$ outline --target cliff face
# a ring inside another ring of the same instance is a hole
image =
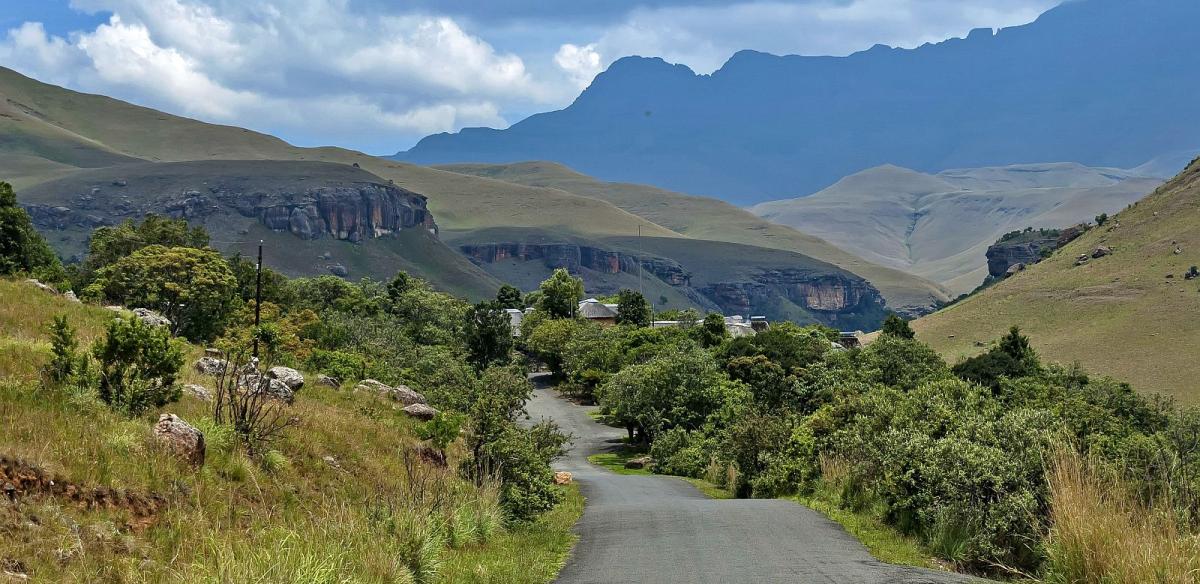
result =
[[[773,319],[800,320],[850,328],[873,328],[887,311],[877,290],[865,281],[848,274],[820,272],[783,266],[767,269],[751,269],[735,279],[724,277],[716,281],[699,278],[677,260],[664,257],[642,255],[638,257],[619,251],[578,244],[508,242],[460,245],[459,250],[480,266],[511,260],[541,263],[546,270],[561,268],[583,275],[590,293],[611,293],[617,291],[600,288],[588,281],[588,270],[608,274],[638,274],[639,262],[646,277],[652,276],[677,289],[699,306],[731,315],[765,315]]]
[[[1080,224],[1060,230],[1050,230],[1028,231],[1018,235],[1014,232],[1002,238],[987,249],[986,255],[990,280],[1005,278],[1012,267],[1021,264],[1027,266],[1041,261],[1046,255],[1076,239],[1087,230],[1089,226]]]
[[[236,208],[243,216],[254,217],[265,226],[277,231],[287,231],[303,239],[315,239],[326,237],[354,242],[391,235],[403,229],[422,227],[436,233],[437,228],[426,204],[426,197],[394,186],[370,183],[348,186],[318,187],[300,192],[288,192],[271,194],[257,193],[252,194],[219,192],[215,196]]]

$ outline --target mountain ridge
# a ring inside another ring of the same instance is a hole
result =
[[[553,160],[604,180],[652,184],[676,191],[716,196],[739,205],[796,196],[826,188],[841,177],[888,162],[925,172],[1067,159],[1093,166],[1130,167],[1162,154],[1195,147],[1200,121],[1186,115],[1200,82],[1192,73],[1200,61],[1192,49],[1200,40],[1200,33],[1188,23],[1200,18],[1200,5],[1186,0],[1083,0],[1054,7],[1032,23],[906,49],[875,48],[844,57],[777,56],[743,50],[711,75],[697,75],[660,59],[627,57],[616,61],[565,109],[533,115],[504,130],[472,130],[429,136],[395,158],[425,164],[516,162],[526,160]]]

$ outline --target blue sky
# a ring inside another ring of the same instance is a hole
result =
[[[971,28],[1011,26],[1028,22],[1060,0],[750,0],[730,3],[713,0],[403,0],[4,0],[0,9],[0,64],[42,80],[84,91],[100,93],[182,115],[269,132],[301,145],[339,145],[382,155],[406,148],[425,135],[470,126],[505,127],[532,113],[564,107],[609,63],[625,55],[660,56],[708,74],[739,49],[753,49],[780,54],[844,55],[879,43],[909,47],[966,34]]]

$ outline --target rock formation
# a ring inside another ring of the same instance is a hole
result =
[[[198,467],[203,465],[205,458],[205,442],[203,433],[174,414],[166,413],[161,415],[153,430],[156,439],[188,463]]]

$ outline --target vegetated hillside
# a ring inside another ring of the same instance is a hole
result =
[[[821,239],[784,226],[765,221],[744,210],[717,199],[687,195],[645,185],[601,181],[556,163],[537,161],[508,164],[457,164],[438,167],[447,171],[496,179],[519,184],[558,189],[608,202],[626,211],[691,238],[746,245],[798,253],[839,267],[867,279],[882,293],[890,309],[907,314],[920,314],[933,305],[949,298],[948,293],[937,285],[897,270],[866,261]]]
[[[218,249],[254,255],[258,240],[270,241],[265,252],[268,264],[287,275],[302,275],[334,272],[353,279],[368,276],[384,280],[402,269],[438,283],[443,289],[472,298],[490,297],[501,284],[437,241],[435,224],[423,196],[395,186],[377,176],[353,166],[325,162],[253,160],[126,164],[96,169],[84,169],[24,189],[19,196],[37,226],[64,257],[82,258],[92,229],[151,213],[181,218],[206,228]]]
[[[78,211],[78,203],[56,197],[90,195],[90,188],[100,187],[103,192],[120,190],[111,181],[119,179],[130,183],[135,192],[140,184],[157,184],[148,177],[176,173],[182,167],[157,169],[147,161],[211,161],[203,170],[191,173],[190,182],[241,181],[260,188],[270,180],[290,181],[287,174],[384,183],[430,197],[429,207],[439,224],[453,229],[516,225],[602,235],[635,234],[640,223],[647,234],[669,236],[674,233],[603,202],[552,189],[530,188],[385,160],[338,148],[297,149],[276,138],[238,128],[204,123],[100,96],[75,92],[34,80],[0,67],[0,114],[0,179],[15,183],[22,203],[31,187],[38,185],[36,203]],[[321,273],[333,264],[358,265],[357,275],[388,275],[400,269],[413,269],[442,288],[476,298],[490,295],[498,283],[426,236],[403,235],[421,240],[420,245],[377,244],[356,245],[326,241],[327,246],[281,238],[278,242],[296,244],[281,250],[287,261],[275,266],[288,274]],[[51,241],[69,256],[79,253],[85,228],[90,228],[88,212],[77,218],[71,213],[71,225],[80,220],[87,225],[49,233]],[[187,190],[204,191],[209,185],[190,185],[176,193],[155,193],[153,202],[141,201],[140,195],[116,201],[131,217],[161,207],[165,198],[176,198]],[[339,172],[330,166],[286,167],[235,160],[333,162],[348,168]],[[239,226],[231,236],[223,224],[211,226],[225,249],[246,239]],[[332,255],[329,260],[297,255],[303,249]],[[345,173],[373,174],[371,179],[348,177]],[[51,186],[40,185],[49,181],[60,181]]]
[[[1130,208],[1109,218],[1103,227],[1093,229],[1047,259],[967,299],[912,323],[919,336],[952,360],[982,351],[976,344],[994,338],[1015,324],[1028,333],[1036,348],[1045,358],[1066,363],[1078,362],[1088,369],[1129,381],[1140,391],[1165,393],[1191,403],[1199,403],[1196,358],[1200,353],[1200,279],[1187,279],[1188,268],[1200,264],[1200,160],[1195,161],[1184,172]],[[1092,255],[1101,245],[1111,249],[1111,254],[1076,265],[1079,255]]]
[[[445,233],[447,241],[496,278],[530,290],[557,268],[565,268],[582,278],[589,295],[615,294],[622,288],[640,290],[655,308],[695,308],[703,312],[766,316],[773,320],[788,320],[800,323],[820,323],[849,330],[874,328],[888,314],[883,298],[869,282],[852,273],[797,253],[721,242],[674,237],[650,237],[564,238],[561,234],[510,228]]]
[[[187,214],[208,209],[207,204],[188,206],[184,200],[226,198],[211,227],[223,245],[248,250],[258,237],[250,232],[263,227],[304,235],[312,225],[299,227],[279,209],[239,208],[237,193],[286,195],[282,206],[294,209],[288,189],[305,192],[348,181],[369,183],[381,188],[406,189],[429,198],[428,207],[440,228],[457,233],[500,228],[554,234],[561,239],[580,238],[593,239],[641,234],[653,237],[682,237],[680,233],[598,198],[546,187],[524,185],[395,162],[335,148],[301,149],[253,132],[186,119],[100,97],[63,90],[6,71],[0,73],[0,86],[24,114],[15,124],[58,127],[60,144],[112,153],[147,160],[170,161],[150,164],[129,159],[88,162],[100,168],[71,170],[80,162],[51,147],[11,151],[18,157],[10,170],[24,177],[24,190],[33,193],[31,202],[49,207],[38,218],[43,225],[67,215],[67,224],[90,226],[108,219],[80,211],[80,204],[104,200],[124,216],[157,209]],[[338,265],[349,269],[351,275],[381,275],[400,269],[413,269],[443,288],[479,297],[478,290],[497,284],[462,259],[431,255],[420,250],[440,250],[434,241],[421,246],[399,245],[387,237],[368,240],[360,246],[347,243],[325,246],[322,239],[276,240],[274,246],[282,251],[280,269],[289,274],[316,273]],[[919,291],[897,303],[897,309],[926,310],[941,297]],[[83,240],[70,237],[70,228],[50,233],[56,244],[79,252]],[[133,138],[145,130],[179,137],[193,132],[199,139],[177,141]],[[127,120],[125,125],[94,124],[78,115],[78,111],[92,111],[95,117]],[[335,171],[327,162],[362,167]],[[288,167],[268,160],[287,160],[308,166]],[[159,176],[183,173],[188,179],[161,180]],[[344,173],[370,173],[374,178],[355,178]],[[327,215],[318,208],[309,219]],[[258,227],[252,227],[252,216],[258,216]],[[846,253],[842,263],[854,262]]]
[[[853,172],[887,163],[927,171],[1066,159],[1096,166],[1129,167],[1161,154],[1199,146],[1200,122],[1191,112],[1200,81],[1197,77],[1200,5],[1192,0],[1081,0],[1061,3],[1030,24],[1000,30],[978,29],[966,37],[908,50],[880,46],[845,57],[777,56],[750,51],[739,52],[711,75],[697,75],[685,66],[637,56],[618,60],[565,110],[534,115],[503,130],[477,128],[430,136],[397,158],[417,163],[556,161],[604,179],[646,183],[746,204],[814,192]]]
[[[14,582],[321,582],[336,579],[358,582],[458,582],[476,581],[481,573],[505,582],[543,583],[553,579],[574,539],[569,530],[582,508],[582,498],[568,489],[566,502],[530,523],[505,526],[494,487],[478,487],[446,468],[419,458],[421,423],[400,413],[390,400],[321,384],[312,372],[285,412],[295,423],[263,454],[250,454],[228,426],[213,423],[213,404],[187,391],[180,400],[140,415],[127,415],[110,407],[85,388],[54,385],[41,372],[51,358],[51,338],[46,325],[60,315],[76,330],[81,351],[102,339],[115,314],[103,308],[74,302],[20,280],[0,279],[0,484],[6,485],[0,516],[0,576]],[[205,432],[203,465],[195,468],[156,441],[151,426],[166,411]],[[201,347],[185,344],[186,364],[178,381],[213,387],[214,379],[195,371],[190,364],[204,353]]]
[[[879,264],[908,272],[942,284],[956,295],[972,291],[987,277],[986,249],[1001,235],[1014,229],[1063,227],[1091,220],[1100,213],[1112,213],[1145,196],[1162,182],[1159,178],[1140,176],[1131,171],[1106,168],[1092,168],[1068,162],[950,170],[929,175],[889,164],[854,174],[811,196],[763,203],[749,209],[764,218],[825,239],[833,244]]]

